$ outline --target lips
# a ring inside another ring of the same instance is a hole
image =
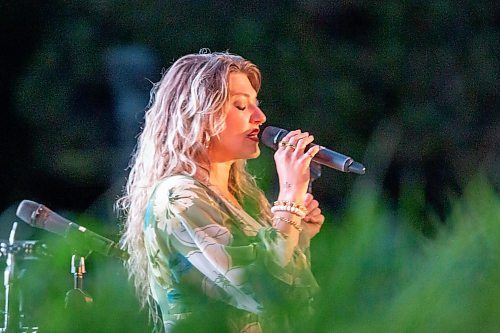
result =
[[[255,130],[251,130],[247,135],[247,139],[248,138],[254,141],[258,142],[259,140],[258,135],[260,131],[259,129],[253,129]]]

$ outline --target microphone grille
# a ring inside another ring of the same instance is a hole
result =
[[[27,200],[23,200],[19,205],[16,212],[16,216],[18,217],[25,222],[31,225],[33,225],[32,216],[33,214],[41,205],[33,201]]]
[[[267,146],[275,150],[278,148],[278,145],[281,140],[288,132],[288,131],[280,128],[271,126],[267,126],[262,133],[261,137],[261,141]]]

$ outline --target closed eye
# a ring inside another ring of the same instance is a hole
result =
[[[246,106],[243,106],[235,105],[237,109],[242,110],[240,111],[244,111],[246,108]]]

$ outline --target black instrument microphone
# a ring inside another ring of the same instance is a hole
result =
[[[16,214],[19,218],[30,225],[59,235],[65,238],[70,245],[79,249],[83,249],[97,252],[107,256],[112,256],[117,257],[123,260],[128,260],[129,254],[118,247],[115,242],[91,231],[58,215],[43,205],[27,200],[23,200],[19,205],[17,209]]]
[[[320,151],[312,158],[316,163],[344,172],[350,172],[362,175],[365,174],[366,169],[362,164],[353,160],[352,158],[321,146],[320,147]],[[277,151],[280,142],[286,135],[289,131],[279,128],[271,126],[267,126],[262,133],[261,138],[262,142],[269,147]],[[306,151],[311,146],[316,144],[311,144],[306,147]]]

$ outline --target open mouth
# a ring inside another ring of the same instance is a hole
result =
[[[252,130],[248,135],[247,133],[247,138],[248,138],[254,141],[259,142],[259,139],[258,135],[260,131],[258,130],[260,129],[254,129],[256,130]]]

